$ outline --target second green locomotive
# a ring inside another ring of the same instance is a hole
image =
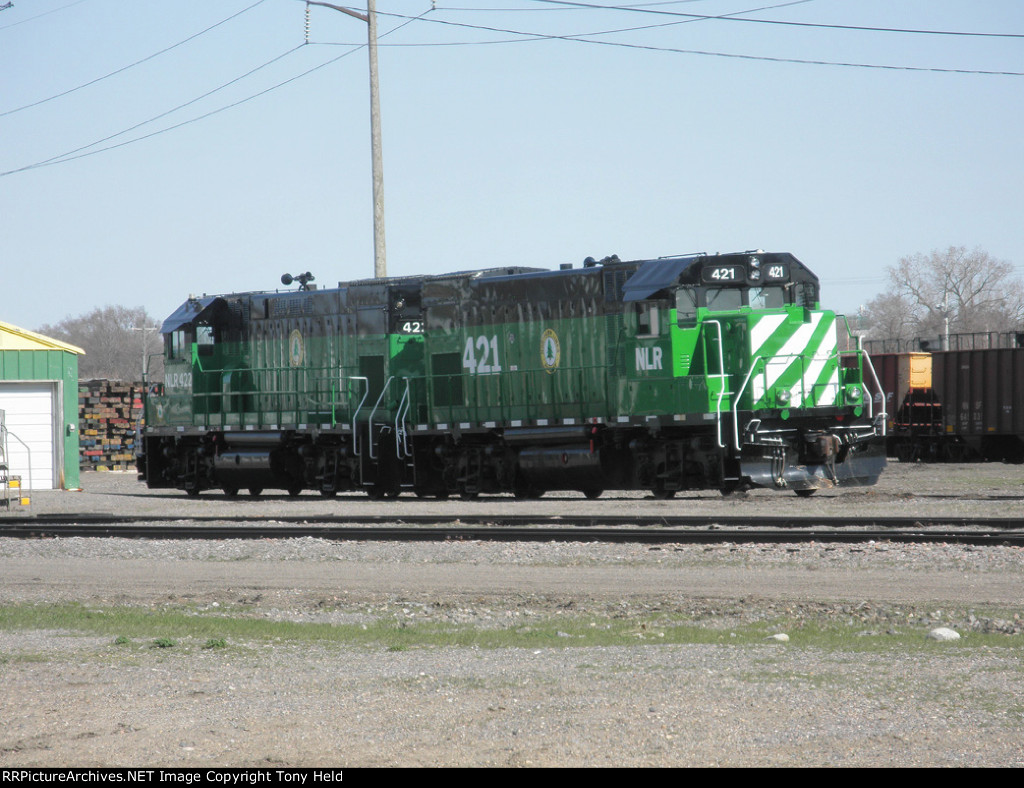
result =
[[[872,411],[870,362],[861,351],[839,352],[836,334],[845,321],[819,306],[819,279],[791,254],[754,252],[622,262],[616,256],[554,271],[508,268],[342,283],[335,289],[316,289],[303,274],[299,291],[243,293],[190,299],[165,321],[165,382],[148,397],[139,475],[152,487],[258,493],[265,489],[369,492],[371,496],[509,493],[529,499],[550,490],[576,490],[595,498],[605,490],[648,490],[660,498],[691,489],[787,488],[805,496],[822,487],[874,484],[884,466],[884,415]]]

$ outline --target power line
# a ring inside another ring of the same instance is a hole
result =
[[[187,38],[131,64],[127,65],[105,75],[59,93],[23,106],[0,113],[1,118],[48,102],[65,96],[133,68],[181,46],[249,11],[267,1],[265,0],[258,0],[255,3]]]
[[[565,7],[559,8],[536,8],[516,7],[494,8],[444,6],[434,9],[441,11],[476,12],[499,12],[503,13],[512,12],[525,12],[529,13],[561,11],[588,10],[584,8]],[[624,9],[687,4],[697,2],[703,2],[707,0],[666,0],[662,2],[640,3],[620,6]],[[801,0],[801,2],[814,2],[814,0]]]
[[[87,0],[75,0],[75,1],[48,11],[0,27],[0,30],[11,28],[60,11],[73,7]],[[5,7],[10,7],[13,3],[8,3]]]
[[[25,171],[64,163],[123,147],[191,124],[215,115],[227,110],[241,105],[275,90],[308,75],[357,51],[357,47],[306,71],[242,99],[204,114],[151,133],[102,148],[73,155],[64,154],[66,158],[56,157],[8,171],[0,172],[0,177],[6,176]],[[300,45],[284,55],[290,54],[305,45]],[[106,139],[112,139],[120,134],[116,134]],[[274,60],[280,59],[283,55]]]
[[[365,42],[321,64],[242,99],[204,114],[151,133],[92,151],[85,150],[115,138],[168,115],[243,79],[267,66],[284,58],[306,45],[299,45],[250,71],[196,98],[127,129],[71,151],[25,166],[0,173],[0,177],[8,176],[17,173],[72,161],[119,148],[189,125],[241,105],[294,82],[342,59],[367,46]],[[422,19],[434,9],[429,10],[418,16],[410,18],[379,36],[385,37],[413,22]]]
[[[453,46],[486,45],[516,43],[526,43],[530,41],[548,38],[547,34],[523,34],[523,38],[511,39],[465,42],[441,42],[393,44],[383,46],[404,47]],[[619,28],[566,35],[565,38],[579,38],[589,36],[597,36],[628,32],[635,32],[691,23],[705,20],[697,19],[682,19],[678,20],[647,25]],[[732,12],[736,14],[749,13],[807,3],[815,0],[792,0],[789,2],[742,11]],[[322,44],[351,46],[351,43],[315,42]],[[583,9],[569,8],[565,9],[518,9],[521,10],[552,10],[587,10]],[[668,0],[672,2],[695,2],[700,0]],[[448,7],[436,10],[453,10]]]
[[[499,40],[464,42],[441,42],[394,44],[384,46],[405,47],[453,46],[486,45],[514,43],[524,43],[534,40],[540,40],[551,37],[546,34],[523,34],[521,38]],[[648,25],[619,28],[566,35],[565,38],[579,38],[589,36],[611,35],[616,33],[635,32],[691,23],[706,20],[698,19],[682,19],[679,20]],[[732,12],[732,14],[752,13],[758,11],[769,10],[812,2],[815,0],[791,0],[789,2],[742,11]],[[566,9],[518,9],[523,10],[587,10],[583,9],[568,8]],[[681,2],[695,2],[701,0],[669,0],[670,3]],[[316,42],[322,44],[351,46],[351,43],[336,44],[328,42]],[[454,10],[449,7],[436,10]],[[457,9],[461,10],[483,10],[481,9]],[[731,14],[727,14],[717,18],[723,18]]]
[[[761,19],[750,19],[732,14],[723,16],[690,14],[674,11],[669,11],[633,6],[611,6],[578,2],[571,0],[529,0],[536,3],[600,10],[610,10],[683,17],[704,20],[718,20],[759,24],[871,32],[899,33],[908,34],[1019,39],[1024,37],[1024,33],[995,33],[876,27]]]
[[[1024,72],[1007,72],[853,63],[748,55],[685,49],[599,40],[586,37],[620,31],[558,35],[471,24],[426,17],[434,8],[416,16],[385,12],[378,14],[406,20],[380,37],[386,36],[416,21],[518,36],[514,41],[533,40],[560,40],[651,51],[808,65],[822,65],[857,68],[980,75],[1024,76]],[[358,44],[352,49],[313,68],[231,104],[163,129],[113,145],[91,151],[86,150],[155,121],[223,89],[294,52],[302,46],[296,47],[247,73],[170,110],[95,142],[26,166],[0,173],[1,177],[24,171],[66,162],[122,147],[194,123],[245,103],[304,77],[353,53],[366,44]],[[706,19],[732,19],[732,16],[717,17],[686,15],[691,18],[681,21],[698,21]],[[440,42],[432,42],[421,44],[408,44],[404,46],[450,46],[459,44]],[[588,8],[586,4],[568,2],[568,6]],[[513,43],[509,42],[480,41],[471,44]],[[265,1],[260,1],[238,13],[243,13]],[[536,0],[540,2],[560,2],[560,0]],[[760,8],[737,13],[752,13]]]
[[[428,23],[548,40],[560,40],[614,47],[669,53],[803,65],[811,65],[897,71],[939,73],[984,76],[1024,76],[1024,72],[905,66],[805,59],[727,53],[600,40],[584,37],[588,34],[562,35],[550,34],[480,25],[431,18],[420,20]],[[378,11],[378,14],[400,18],[410,18],[406,15]],[[438,44],[423,44],[420,46],[430,46]]]
[[[116,133],[77,148],[25,167],[20,169],[34,169],[52,163],[56,163],[60,160],[71,160],[75,154],[109,141],[176,112],[216,93],[236,83],[291,54],[303,46],[299,45],[290,50],[235,78],[209,91],[171,109]],[[5,175],[11,173],[1,173]]]

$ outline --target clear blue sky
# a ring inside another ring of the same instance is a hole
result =
[[[824,304],[850,314],[885,288],[885,269],[903,256],[952,245],[982,248],[1024,270],[1020,191],[1024,186],[1024,38],[848,30],[822,25],[1024,35],[1024,4],[1018,0],[820,0],[798,3],[693,0],[608,10],[522,0],[416,0],[378,0],[388,267],[393,276],[512,264],[552,267],[616,253],[624,259],[759,248],[794,253],[822,277]],[[367,64],[365,23],[328,9],[312,9],[310,43],[304,44],[305,3],[295,0],[16,0],[0,14],[0,135],[0,189],[0,265],[5,276],[0,319],[31,329],[108,304],[143,306],[159,321],[191,294],[276,288],[283,272],[312,271],[321,287],[373,275]],[[182,124],[186,125],[93,156],[12,172],[82,148],[83,154]],[[738,17],[698,20],[679,14]],[[235,107],[196,119],[267,90]]]

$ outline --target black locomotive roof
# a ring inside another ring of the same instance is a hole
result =
[[[701,280],[701,270],[707,267],[735,265],[761,267],[784,263],[790,272],[788,276],[789,281],[818,283],[818,278],[792,254],[787,252],[777,253],[758,250],[746,252],[708,255],[704,254],[657,259],[639,262],[637,270],[623,285],[623,302],[648,300],[657,293],[679,284],[699,284]]]
[[[646,300],[656,293],[672,286],[677,283],[685,270],[702,258],[698,256],[691,257],[660,259],[643,262],[634,274],[623,284],[623,302]]]
[[[217,311],[228,307],[227,301],[223,297],[217,296],[204,296],[200,298],[190,298],[165,320],[161,327],[161,334],[171,333],[202,318],[207,318]]]
[[[474,269],[435,274],[413,276],[391,277],[380,279],[371,278],[338,283],[338,288],[344,288],[356,286],[379,286],[383,285],[392,286],[410,284],[417,284],[427,281],[450,279],[471,279],[492,278],[514,276],[530,273],[545,272],[547,269],[519,266],[506,266],[483,269]]]
[[[522,297],[535,297],[538,292],[550,293],[550,284],[560,281],[575,282],[573,293],[579,288],[587,291],[600,286],[601,271],[619,271],[615,278],[621,285],[621,299],[626,302],[647,300],[659,293],[680,284],[696,284],[700,282],[701,270],[710,265],[769,265],[782,262],[790,267],[789,281],[818,283],[817,277],[790,253],[773,253],[757,251],[723,254],[697,254],[647,260],[621,261],[615,255],[598,262],[588,258],[583,268],[565,267],[555,270],[517,266],[496,267],[428,275],[358,280],[338,283],[338,290],[307,291],[302,295],[315,296],[348,291],[350,295],[364,291],[371,302],[376,303],[389,291],[450,283],[458,289],[484,287],[512,282],[522,282]],[[295,298],[297,291],[264,291],[189,299],[164,321],[160,332],[167,334],[194,323],[211,320],[221,312],[232,310],[228,300],[261,295],[267,299]]]

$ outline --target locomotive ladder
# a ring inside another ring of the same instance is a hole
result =
[[[408,442],[408,424],[407,417],[411,407],[410,378],[405,377],[405,389],[396,413],[395,422],[395,456],[404,467],[400,484],[402,488],[412,489],[415,485],[415,465],[412,452]]]
[[[381,463],[388,464],[388,459],[381,450],[388,447],[383,440],[387,430],[394,430],[394,458],[403,470],[400,475],[399,484],[400,488],[412,489],[415,485],[415,469],[408,441],[408,425],[405,419],[411,407],[410,380],[405,378],[406,386],[395,412],[394,424],[386,421],[375,422],[378,410],[381,410],[388,391],[395,378],[391,376],[386,380],[378,397],[368,416],[367,423],[367,444],[365,456],[359,452],[362,487],[372,487],[380,483],[382,474]],[[352,426],[356,426],[354,418]],[[379,429],[375,434],[375,427]]]

